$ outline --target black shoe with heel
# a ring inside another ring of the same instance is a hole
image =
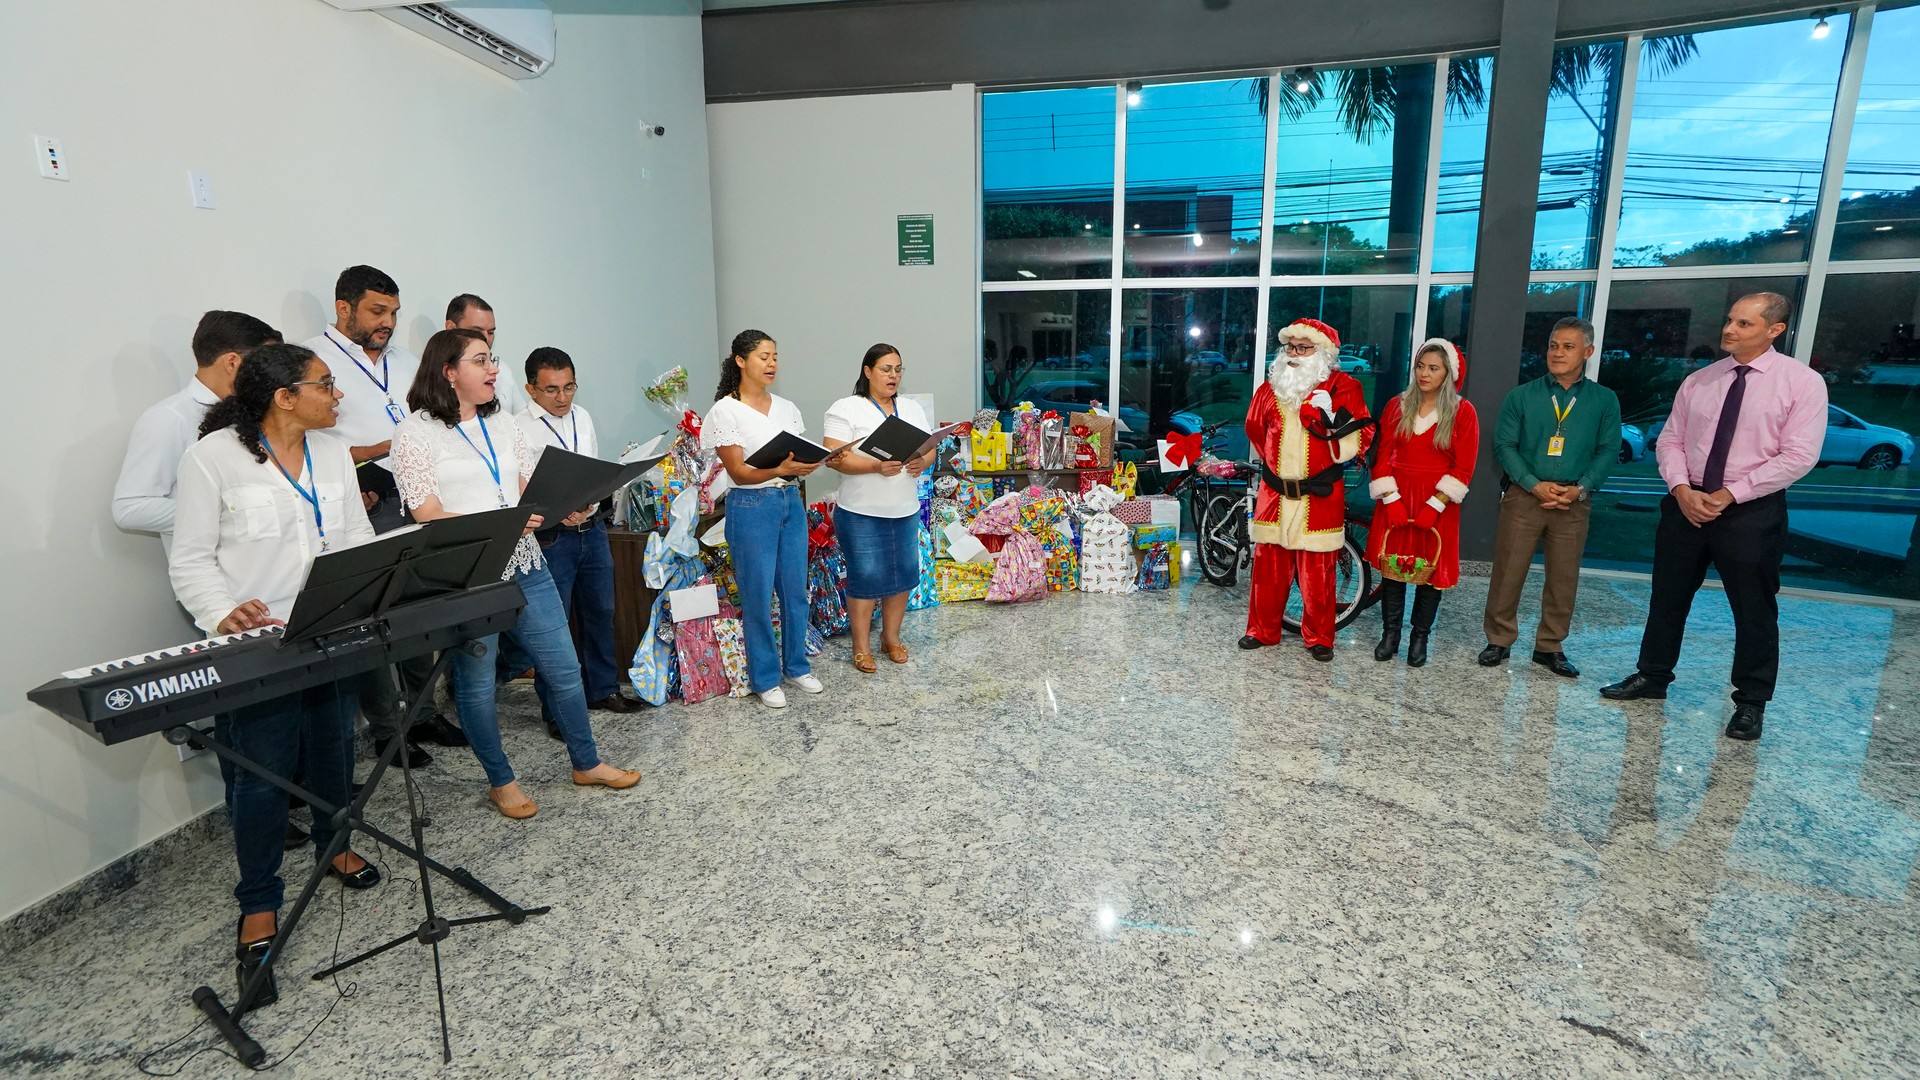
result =
[[[246,921],[243,915],[236,929],[236,1003],[244,996],[247,985],[255,971],[263,967],[270,953],[273,936],[250,942],[243,940],[240,935]],[[258,994],[248,1008],[252,1011],[275,1004],[278,1000],[276,979],[270,967],[266,972]]]

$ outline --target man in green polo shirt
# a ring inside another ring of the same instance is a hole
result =
[[[1510,483],[1502,497],[1489,590],[1483,622],[1488,643],[1477,658],[1482,667],[1504,663],[1517,636],[1517,605],[1534,553],[1545,539],[1545,581],[1532,661],[1565,678],[1579,677],[1563,650],[1577,591],[1579,570],[1589,523],[1590,495],[1610,475],[1621,441],[1621,415],[1616,393],[1584,377],[1586,365],[1594,350],[1593,325],[1582,319],[1569,317],[1554,324],[1547,352],[1548,375],[1515,388],[1503,401],[1494,440],[1495,454]]]

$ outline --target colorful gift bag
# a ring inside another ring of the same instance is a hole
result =
[[[681,682],[674,629],[669,611],[669,591],[698,584],[706,572],[693,531],[697,513],[698,492],[687,487],[672,501],[671,523],[667,531],[649,536],[642,564],[642,577],[657,593],[646,630],[637,647],[628,675],[637,695],[655,706],[664,704],[673,695]]]
[[[845,602],[846,562],[834,536],[830,502],[821,502],[808,507],[809,545],[807,586],[812,625],[824,636],[834,636],[848,632],[849,621]]]
[[[1012,476],[999,476],[992,479],[992,489],[994,498],[999,498],[1007,494],[1021,489],[1022,483],[1020,478]]]
[[[1080,527],[1080,591],[1097,593],[1124,594],[1135,591],[1135,563],[1130,546],[1131,532],[1129,527],[1114,517],[1110,510],[1121,504],[1121,497],[1113,489],[1102,486],[1093,489],[1085,498],[1082,507],[1090,513]]]
[[[1100,486],[1113,487],[1114,470],[1109,468],[1083,471],[1079,473],[1078,481],[1078,490],[1080,495],[1084,496],[1088,494],[1096,487]]]
[[[1154,591],[1165,590],[1170,587],[1170,575],[1169,552],[1166,543],[1156,543],[1142,550],[1136,583],[1138,589],[1142,591]]]
[[[688,706],[714,697],[730,695],[731,687],[717,640],[714,617],[706,617],[675,623],[677,655],[681,677],[681,700]]]
[[[935,498],[932,503],[929,525],[927,531],[930,537],[933,559],[949,558],[949,544],[946,529],[951,525],[961,520],[959,507],[950,499]]]
[[[1005,540],[995,560],[986,599],[990,602],[1020,602],[1045,596],[1045,550],[1039,541],[1019,530],[1019,516],[1024,503],[1022,494],[1015,492],[996,500],[974,519],[969,531],[978,537],[1002,536]]]
[[[1020,402],[1013,411],[1011,431],[1006,467],[1015,469],[1022,468],[1041,468],[1042,440],[1039,410],[1029,402]]]
[[[969,522],[996,498],[994,490],[994,481],[990,478],[969,478],[956,492],[956,503],[960,510],[962,521]]]
[[[938,599],[943,603],[986,599],[993,570],[992,563],[957,563],[950,560],[939,560],[934,564],[935,586]]]
[[[709,549],[706,555],[706,561],[711,577],[718,588],[721,599],[726,602],[737,605],[739,600],[738,587],[731,561],[731,554],[728,546],[724,544],[717,547]]]
[[[1093,459],[1093,467],[1100,468],[1112,466],[1114,462],[1115,423],[1113,417],[1097,415],[1089,412],[1075,412],[1069,417],[1070,429],[1085,429],[1086,433],[1081,436]]]
[[[1115,462],[1111,468],[1112,478],[1111,486],[1124,500],[1134,498],[1138,491],[1137,466],[1132,461]]]
[[[908,610],[919,610],[936,605],[940,602],[935,575],[934,539],[930,531],[923,526],[920,533],[919,556],[919,580],[908,601]]]
[[[1074,531],[1065,498],[1048,496],[1035,499],[1020,509],[1020,529],[1040,542],[1045,551],[1045,580],[1048,591],[1071,591],[1077,588],[1079,579],[1079,560]]]
[[[714,635],[731,696],[743,698],[751,695],[750,678],[745,652],[743,623],[737,615],[728,616],[724,614],[713,619]]]

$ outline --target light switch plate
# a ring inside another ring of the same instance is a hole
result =
[[[203,172],[189,170],[188,175],[192,204],[197,208],[210,210],[215,209],[215,200],[209,177]]]

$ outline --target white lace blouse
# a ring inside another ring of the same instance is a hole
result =
[[[418,410],[396,426],[388,459],[399,491],[410,511],[436,496],[444,510],[454,514],[471,514],[517,505],[524,482],[531,476],[535,460],[515,419],[503,413],[450,426]],[[531,535],[521,536],[503,578],[543,566],[538,545]]]

